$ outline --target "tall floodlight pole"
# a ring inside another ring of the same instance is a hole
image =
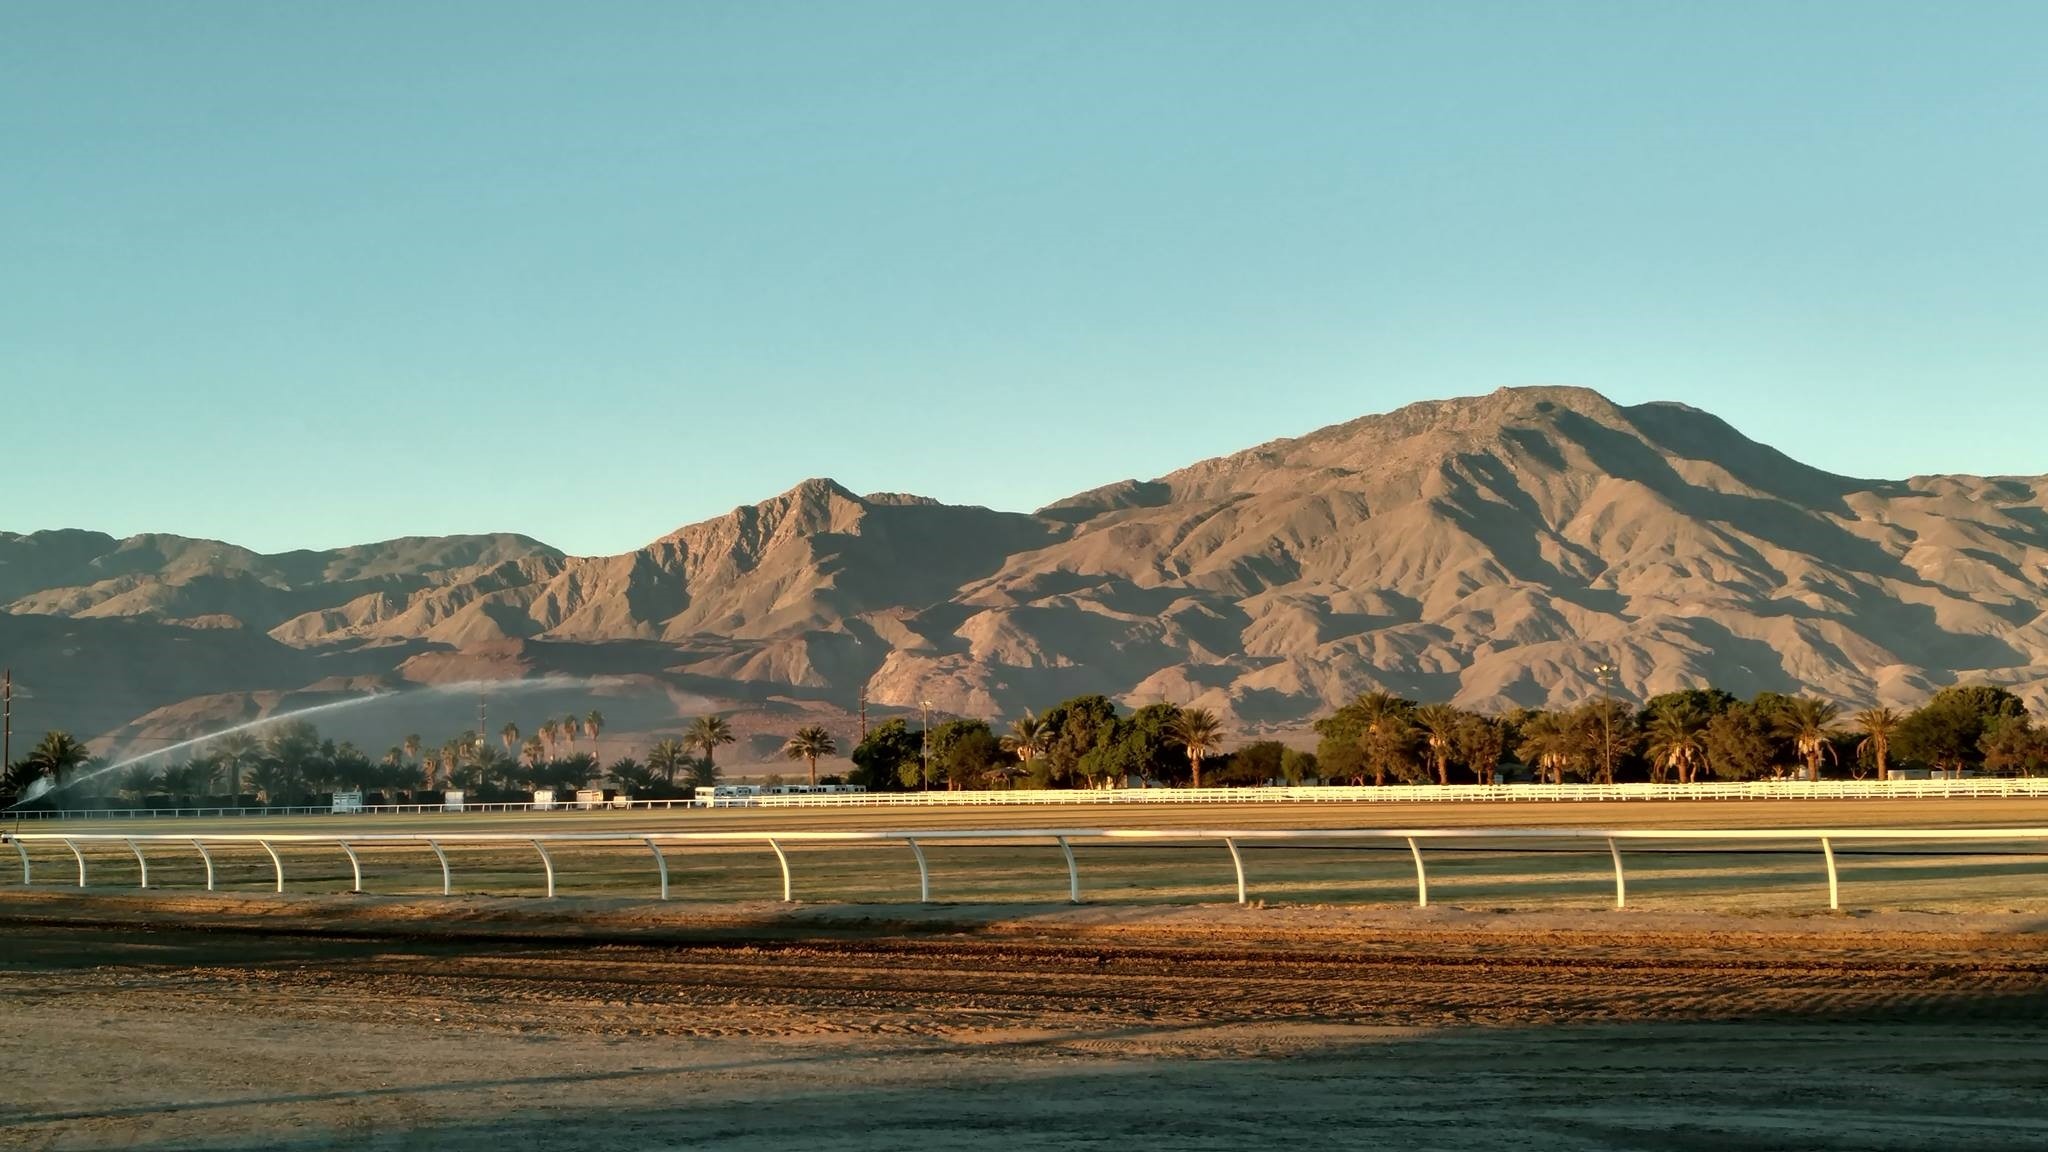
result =
[[[11,676],[11,667],[0,671],[0,771],[4,771],[11,762],[11,705],[12,699]]]
[[[1613,708],[1612,687],[1619,672],[1612,664],[1602,664],[1595,669],[1595,676],[1601,687],[1602,695],[1603,743],[1603,782],[1612,784],[1614,777],[1613,750]]]
[[[921,790],[929,790],[929,716],[931,704],[928,700],[921,700],[923,723],[921,734],[922,743],[920,781]]]

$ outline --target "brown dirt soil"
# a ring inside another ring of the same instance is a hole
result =
[[[2048,937],[2014,916],[1708,917],[1689,914],[1487,913],[1449,909],[661,906],[610,900],[547,907],[524,901],[120,895],[31,891],[0,896],[0,1075],[13,1089],[0,1107],[0,1148],[949,1148],[1375,1146],[1462,1149],[2036,1148],[2048,1145]]]

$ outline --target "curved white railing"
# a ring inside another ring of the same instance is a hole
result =
[[[34,883],[29,844],[64,847],[77,866],[77,887],[88,887],[88,862],[80,845],[120,846],[137,861],[141,888],[150,888],[145,844],[193,849],[204,861],[207,891],[215,888],[214,862],[208,846],[251,845],[262,847],[272,864],[276,891],[283,893],[287,875],[277,845],[332,845],[345,854],[351,866],[353,892],[363,892],[363,871],[356,847],[420,846],[431,850],[439,863],[443,895],[452,895],[452,870],[444,845],[530,848],[542,865],[548,898],[555,897],[557,872],[549,844],[638,846],[651,853],[661,900],[669,899],[669,874],[663,846],[760,844],[772,850],[779,864],[782,901],[793,901],[792,872],[784,844],[902,843],[911,849],[919,874],[921,903],[931,901],[930,872],[922,843],[1055,844],[1063,851],[1071,902],[1081,903],[1081,881],[1073,843],[1218,842],[1228,851],[1235,872],[1237,902],[1249,902],[1249,888],[1240,843],[1395,841],[1405,843],[1415,867],[1418,906],[1428,907],[1428,876],[1422,845],[1434,842],[1492,843],[1505,846],[1534,841],[1580,843],[1611,856],[1617,908],[1627,906],[1623,845],[1665,843],[1809,845],[1818,847],[1824,859],[1830,909],[1839,909],[1839,881],[1834,849],[1835,842],[1952,843],[2048,843],[2048,827],[1918,828],[1821,828],[1733,829],[1496,827],[1492,828],[1335,829],[932,829],[869,831],[681,832],[657,830],[534,833],[236,834],[0,833],[0,844],[13,845],[20,859],[23,886]]]
[[[570,801],[470,803],[458,811],[435,804],[366,805],[347,813],[333,812],[330,806],[24,810],[8,811],[7,820],[69,820],[339,816],[377,814],[461,816],[466,813],[640,811],[720,807],[801,807],[824,808],[1118,804],[1535,802],[1668,800],[2048,798],[2048,776],[1920,780],[1720,781],[1685,784],[1498,784],[1181,788],[950,790],[895,793],[770,794],[677,800],[641,800],[587,807]]]

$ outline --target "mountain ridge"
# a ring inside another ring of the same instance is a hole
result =
[[[928,699],[949,712],[1003,716],[1083,691],[1217,707],[1242,727],[1293,725],[1368,687],[1486,707],[1565,702],[1593,689],[1593,669],[1610,662],[1634,696],[1711,681],[1737,691],[1812,690],[1849,703],[1902,703],[1959,678],[2001,683],[2039,702],[2048,691],[2048,477],[1937,475],[1895,480],[1851,478],[1806,465],[1694,406],[1663,401],[1623,406],[1587,389],[1549,386],[1422,402],[1076,494],[1022,514],[897,493],[862,495],[821,477],[611,556],[575,557],[524,536],[419,537],[269,558],[218,542],[77,532],[0,535],[0,600],[6,615],[144,621],[200,644],[236,625],[278,646],[275,680],[324,661],[401,683],[442,667],[527,673],[556,661],[603,672],[609,664],[736,704],[793,697],[842,707],[858,695],[900,707]],[[166,670],[157,708],[178,700],[174,670]]]

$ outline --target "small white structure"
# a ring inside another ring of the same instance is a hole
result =
[[[443,792],[442,811],[463,811],[465,806],[465,793],[461,790],[448,790]]]
[[[537,789],[532,794],[532,807],[537,810],[553,810],[556,805],[556,792],[552,789]]]
[[[363,793],[359,790],[344,792],[333,793],[331,809],[335,814],[358,813],[363,809]]]

